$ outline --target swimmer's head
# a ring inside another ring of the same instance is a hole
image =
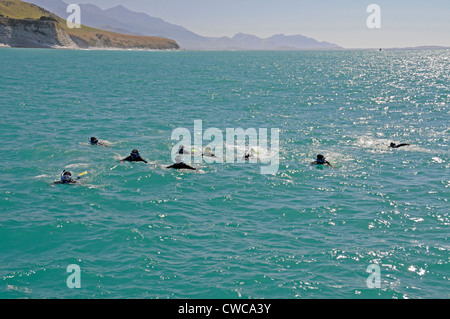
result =
[[[97,144],[98,143],[98,139],[95,137],[91,137],[90,140],[91,144]]]
[[[324,163],[325,161],[325,157],[323,155],[319,154],[318,153],[316,160],[318,163]]]
[[[70,172],[64,171],[61,175],[61,180],[63,183],[67,183],[71,181],[72,175]]]
[[[132,157],[136,157],[140,156],[140,154],[138,150],[137,149],[133,149],[135,150],[132,150],[131,155]]]
[[[390,145],[390,147],[394,147],[397,145],[395,143],[391,142]]]

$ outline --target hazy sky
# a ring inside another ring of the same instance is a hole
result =
[[[287,35],[302,34],[319,40],[332,42],[347,48],[359,48],[398,47],[428,45],[450,46],[450,0],[315,0],[154,0],[64,0],[68,3],[92,3],[104,9],[121,4],[131,10],[146,13],[152,16],[161,18],[168,22],[182,26],[196,33],[206,36],[232,36],[237,33],[242,32],[264,37],[282,33]],[[370,4],[378,4],[381,8],[381,29],[368,29],[366,21],[370,14],[365,11]]]

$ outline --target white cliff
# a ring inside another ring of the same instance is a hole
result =
[[[0,46],[13,47],[40,48],[64,48],[75,49],[79,48],[78,46],[64,30],[58,27],[54,21],[25,19],[15,19],[0,17]]]

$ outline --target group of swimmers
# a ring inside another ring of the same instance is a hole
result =
[[[190,166],[183,162],[181,155],[184,154],[189,154],[189,152],[185,150],[184,146],[180,146],[177,157],[174,164],[166,167],[172,169],[181,169],[196,170],[196,168]],[[81,179],[80,174],[76,179],[76,180],[72,178],[72,173],[64,170],[61,174],[60,181],[54,182],[54,184],[77,184],[77,180]],[[122,163],[126,161],[129,162],[141,162],[148,163],[148,161],[143,158],[140,153],[138,149],[133,149],[129,156],[119,161]],[[91,137],[89,140],[90,144],[98,146],[108,147],[108,145],[99,141],[96,137]],[[211,148],[207,147],[202,155],[210,157],[215,157],[215,155],[211,152]]]
[[[190,154],[182,144],[178,149],[178,154],[175,159],[175,163],[165,168],[172,169],[179,169],[196,170],[196,168],[190,166],[183,162],[181,155],[186,154]],[[129,156],[125,158],[120,161],[122,164],[124,161],[133,162],[140,162],[149,163],[141,155],[137,149],[133,149]],[[61,174],[61,180],[53,184],[75,184],[78,182],[72,178],[72,173],[64,170]],[[330,167],[334,167],[326,159],[322,154],[318,154],[315,160],[310,165],[325,165]],[[96,137],[90,137],[89,142],[93,145],[108,147],[108,145],[99,141]],[[206,147],[204,153],[202,153],[202,156],[210,157],[215,158],[216,156],[212,152],[210,147]],[[398,148],[411,145],[406,143],[400,144],[396,144],[392,142],[389,147],[392,148]],[[255,156],[253,148],[249,153],[245,153],[244,158],[246,161]],[[77,180],[81,179],[81,175],[77,176]]]

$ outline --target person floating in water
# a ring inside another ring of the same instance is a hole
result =
[[[389,147],[392,148],[399,148],[405,146],[409,146],[411,145],[406,143],[400,144],[397,145],[396,143],[391,142]]]
[[[61,180],[53,183],[54,184],[77,184],[77,181],[74,180],[73,181],[71,172],[67,171],[64,170],[61,174]],[[80,179],[80,177],[76,178],[79,179]]]
[[[184,163],[181,156],[179,154],[175,159],[176,163],[172,165],[167,167],[167,168],[176,169],[181,169],[196,170],[196,168],[194,168]]]
[[[323,155],[319,154],[318,153],[316,160],[310,164],[313,165],[327,165],[331,167],[333,167],[325,158]]]
[[[136,149],[135,148],[127,158],[121,160],[120,162],[128,161],[131,162],[140,162],[149,163],[144,159],[142,158],[138,150]]]
[[[92,145],[96,145],[100,146],[107,147],[109,146],[101,142],[100,143],[96,137],[91,137],[89,140],[89,141],[91,144]]]

